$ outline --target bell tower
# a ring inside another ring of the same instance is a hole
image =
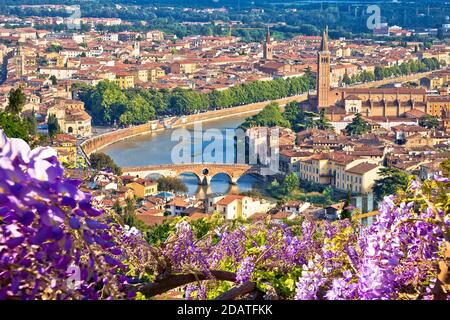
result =
[[[317,77],[317,110],[329,107],[330,78],[330,62],[331,56],[328,45],[328,27],[326,27],[323,33],[320,51],[319,51],[318,55],[318,59],[317,66],[318,64]]]
[[[267,28],[266,39],[263,45],[264,53],[263,51],[263,56],[264,60],[272,60],[273,58],[272,45],[270,37],[270,33],[269,28]]]

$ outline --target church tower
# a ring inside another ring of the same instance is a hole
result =
[[[318,64],[317,77],[317,109],[327,108],[329,105],[330,79],[330,62],[331,56],[328,45],[328,27],[326,27],[323,33],[320,51],[319,50],[318,57]]]
[[[264,60],[272,60],[273,58],[272,46],[270,37],[270,33],[269,28],[267,30],[266,39],[264,43],[263,44],[263,56]]]

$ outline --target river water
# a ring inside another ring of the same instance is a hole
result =
[[[111,156],[118,165],[123,167],[130,166],[138,166],[168,164],[172,164],[172,150],[179,142],[175,138],[172,142],[172,135],[176,133],[176,128],[147,134],[121,141],[103,148],[101,151]],[[196,176],[192,174],[183,174],[178,178],[182,179],[188,188],[188,194],[195,195],[200,198],[205,198],[205,194],[216,193],[236,193],[260,189],[260,181],[253,176],[248,175],[241,177],[238,181],[237,185],[230,185],[228,175],[219,174],[213,177],[210,186],[199,186]],[[213,120],[201,123],[201,128],[204,132],[211,129],[218,129],[223,133],[228,129],[234,129],[244,122],[245,118],[257,113],[257,112],[242,115],[229,117],[218,120]],[[211,143],[192,138],[194,144],[202,143],[203,149]],[[188,130],[193,135],[194,125],[188,125],[183,128]],[[235,142],[225,139],[225,145],[233,144]]]

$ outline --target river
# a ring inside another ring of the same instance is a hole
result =
[[[178,143],[178,141],[172,141],[172,134],[175,129],[165,129],[167,130],[142,135],[118,142],[103,148],[101,151],[111,156],[118,165],[123,167],[130,166],[138,166],[168,164],[173,164],[171,154],[173,149]],[[253,190],[260,191],[260,181],[255,177],[246,175],[239,179],[237,185],[232,185],[229,183],[228,176],[220,174],[214,176],[209,186],[199,186],[197,179],[193,174],[183,174],[178,178],[182,179],[188,188],[188,194],[204,199],[206,194],[215,193],[235,193],[249,191]],[[227,129],[236,129],[245,119],[253,114],[247,112],[245,115],[233,116],[217,120],[206,121],[201,124],[203,132],[210,129],[218,129],[223,132]],[[195,125],[188,125],[183,127],[192,133]],[[203,149],[210,143],[203,142]],[[226,140],[226,144],[234,142]],[[193,140],[194,144],[199,141]]]

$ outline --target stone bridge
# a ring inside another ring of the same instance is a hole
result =
[[[224,174],[228,175],[231,184],[236,184],[239,178],[248,174],[257,175],[261,175],[261,167],[256,165],[238,164],[218,164],[214,163],[210,164],[204,163],[183,164],[161,165],[134,167],[126,167],[122,168],[123,175],[129,175],[143,178],[147,178],[155,174],[163,176],[177,177],[184,173],[192,173],[197,176],[200,185],[209,185],[213,177],[218,174]]]

